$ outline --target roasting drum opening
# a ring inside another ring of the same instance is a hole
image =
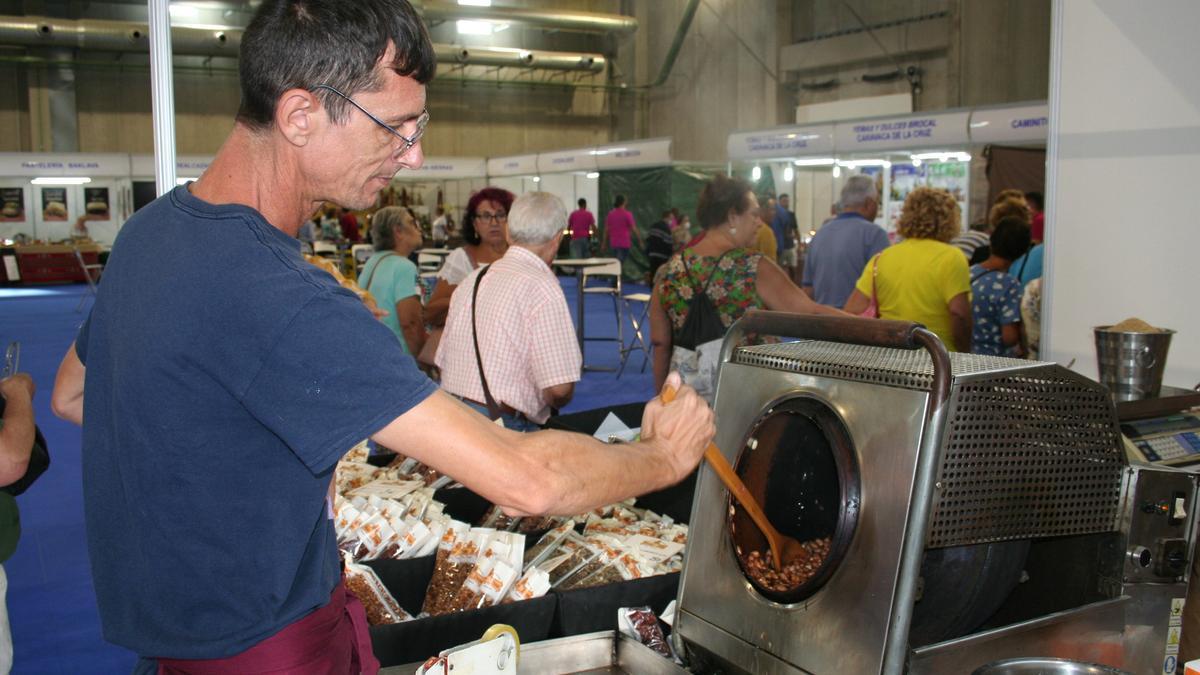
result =
[[[771,407],[752,424],[734,467],[777,531],[802,543],[808,555],[788,565],[785,559],[785,575],[771,574],[769,547],[764,536],[737,501],[729,497],[727,524],[739,567],[756,591],[771,600],[786,604],[798,602],[813,595],[834,574],[853,538],[860,505],[859,475],[852,442],[839,416],[826,404],[814,398],[799,395]]]

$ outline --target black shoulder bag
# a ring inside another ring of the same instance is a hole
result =
[[[707,294],[707,289],[716,273],[721,260],[727,255],[728,251],[720,256],[715,263],[712,271],[703,285],[693,296],[689,303],[687,314],[682,325],[673,336],[673,345],[695,351],[699,345],[722,338],[726,331],[717,309]],[[685,270],[687,264],[684,259]]]
[[[473,287],[471,312],[472,318],[472,330],[476,359],[485,400],[485,404],[488,410],[490,419],[496,420],[501,417],[500,407],[492,395],[484,372],[478,340],[476,311],[478,290],[482,279],[491,266],[483,268],[478,274]]]

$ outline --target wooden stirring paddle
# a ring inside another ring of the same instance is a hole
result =
[[[795,539],[783,535],[775,529],[743,482],[715,444],[710,442],[705,451],[704,457],[726,488],[744,508],[766,538],[769,544],[774,568],[778,571],[782,571],[785,560],[790,561],[805,555],[804,549]],[[676,391],[671,387],[666,387],[661,395],[663,402],[668,405],[675,399]]]

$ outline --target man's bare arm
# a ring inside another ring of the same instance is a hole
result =
[[[73,342],[64,357],[56,376],[51,402],[52,409],[57,416],[81,426],[83,418],[83,407],[85,368],[77,354]]]
[[[678,399],[666,407],[657,399],[648,403],[643,421],[641,442],[622,444],[604,444],[587,435],[556,431],[522,433],[505,430],[440,391],[392,422],[372,438],[380,444],[410,456],[454,478],[513,515],[546,514],[573,514],[672,485],[688,475],[699,461],[714,432],[712,411],[690,387],[680,387],[678,375],[671,375],[667,385],[681,388]]]
[[[36,436],[32,399],[35,391],[35,386],[31,378],[25,373],[17,373],[11,377],[0,380],[0,394],[5,400],[5,409],[0,430],[0,486],[9,485],[21,479],[27,470]]]

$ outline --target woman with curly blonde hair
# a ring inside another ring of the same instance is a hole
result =
[[[960,250],[948,244],[960,231],[960,210],[953,196],[945,190],[923,187],[914,190],[908,195],[898,222],[897,232],[904,240],[886,249],[868,262],[845,306],[846,311],[853,314],[866,313],[873,298],[877,304],[876,316],[887,319],[903,320],[921,323],[938,335],[950,350],[969,352],[971,348],[972,316],[969,269],[965,258]]]

